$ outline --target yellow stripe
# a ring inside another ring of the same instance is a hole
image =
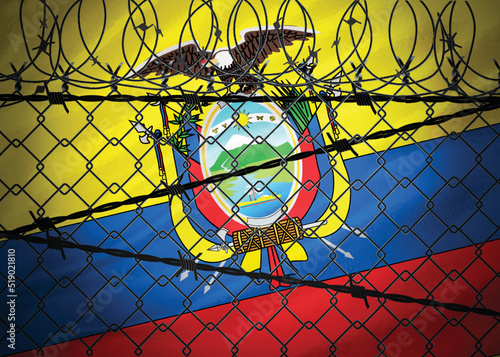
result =
[[[128,133],[131,128],[128,120],[134,119],[137,113],[128,103],[101,103],[93,113],[92,125],[88,125],[87,114],[77,103],[67,103],[70,110],[69,116],[61,106],[52,106],[45,112],[43,125],[59,139],[75,139],[66,147],[59,146],[44,158],[58,143],[43,127],[39,127],[22,144],[43,161],[44,169],[39,173],[37,169],[38,161],[22,147],[9,147],[0,158],[0,167],[12,169],[2,170],[1,179],[9,188],[0,185],[0,198],[16,183],[27,191],[18,195],[8,194],[0,203],[0,221],[8,230],[31,222],[30,216],[19,212],[36,211],[43,204],[48,216],[57,216],[135,195],[150,193],[154,189],[150,182],[159,183],[155,153],[150,146],[139,143],[137,133]],[[339,64],[336,54],[337,47],[331,48],[336,35],[336,25],[352,0],[339,0],[325,12],[325,6],[331,3],[325,0],[307,4],[306,8],[319,32],[315,38],[319,61],[314,73],[316,79],[326,75]],[[500,33],[500,25],[489,0],[476,0],[470,5],[479,20],[470,66],[488,77],[496,77],[498,72],[492,61],[491,53],[497,53],[500,45],[494,34]],[[108,15],[105,34],[96,52],[102,64],[108,61],[114,69],[122,61],[121,50],[124,19],[128,19],[128,9],[120,2],[110,2],[106,4]],[[26,56],[20,33],[19,10],[17,6],[6,6],[0,15],[0,30],[7,34],[6,45],[0,48],[0,57],[6,59],[0,66],[1,73],[13,73],[7,62],[11,61],[18,67]],[[371,131],[388,128],[388,124],[373,114],[369,108],[347,103],[339,107],[337,119],[349,134],[365,134]],[[0,109],[2,118],[20,118],[20,120],[2,120],[0,130],[10,139],[23,140],[36,124],[37,113],[27,102]],[[98,66],[88,63],[88,52],[80,41],[70,40],[80,37],[77,25],[64,27],[63,44],[65,54],[88,75],[108,80],[110,75]],[[157,50],[172,47],[186,20],[186,6],[172,7],[169,1],[155,3],[156,12],[164,15],[160,22],[160,28],[167,26],[173,31],[172,36],[158,37]],[[447,123],[440,128],[421,128],[414,136],[416,142],[444,136],[446,132],[468,130],[500,122],[500,116],[489,111],[467,128],[473,116]],[[426,119],[426,107],[423,103],[409,104],[390,103],[385,109],[387,122],[396,127]],[[379,76],[394,75],[396,66],[385,41],[375,41],[366,65]],[[374,0],[369,3],[374,39],[386,39],[388,21],[393,2]],[[406,28],[410,14],[407,6],[401,1],[391,34],[399,53],[407,54],[412,44],[407,38],[411,35]],[[91,2],[82,4],[82,19],[92,18],[92,25],[83,23],[85,38],[92,42],[103,20],[102,11]],[[334,198],[338,199],[336,214],[345,218],[349,193],[345,192],[347,175],[342,164],[337,164]],[[463,31],[458,33],[456,41],[464,49],[458,49],[460,53],[467,54],[471,19],[466,6],[456,6],[454,22],[461,24]],[[419,63],[427,53],[432,36],[432,27],[421,25],[414,64]],[[134,102],[133,106],[141,109],[145,124],[159,128],[163,126],[158,107],[148,106]],[[199,14],[193,25],[199,43],[206,43],[209,38],[204,26],[211,21],[211,13]],[[369,144],[377,151],[413,144],[413,140],[389,138],[374,141]],[[151,56],[138,37],[126,36],[126,52],[132,55],[137,48],[145,48],[139,55],[139,63]],[[469,71],[466,79],[477,88],[489,90],[497,85],[497,81],[485,81]],[[301,9],[292,4],[287,13],[287,23],[303,27]],[[439,104],[434,106],[434,116],[455,111],[473,105]],[[339,219],[327,213],[322,216],[329,219],[328,225],[317,228],[321,236],[338,229]],[[282,53],[274,53],[265,72],[283,72]],[[136,172],[136,160],[120,145],[107,145],[105,138],[123,138],[123,145],[137,157],[141,158],[141,173]],[[172,179],[170,172],[174,167],[172,151],[167,146],[162,146],[168,179]],[[429,60],[411,74],[419,78],[435,70],[435,61]],[[70,86],[71,95],[109,94],[109,90],[91,90]],[[238,24],[241,29],[255,26],[255,17],[242,12]],[[352,48],[348,37],[342,35],[338,48],[342,60]],[[215,14],[227,14],[227,6],[232,6],[228,0],[213,3]],[[26,19],[38,18],[39,7],[24,6],[22,11]],[[116,182],[126,193],[119,191],[115,194],[109,192],[93,174],[109,186]],[[60,20],[72,4],[59,4],[53,9]],[[427,4],[432,14],[441,11],[446,1],[438,1]],[[32,65],[23,75],[24,79],[43,78]],[[12,93],[13,81],[0,82],[0,93]],[[133,207],[128,206],[102,214],[95,214],[94,218],[130,211]],[[50,72],[50,65],[43,53],[37,60],[37,65]],[[442,87],[443,79],[436,78],[423,84],[433,89]],[[183,86],[186,90],[196,90],[204,81],[192,80]],[[123,87],[123,94],[144,95],[146,90]],[[169,86],[187,81],[187,77],[180,75],[169,78]],[[368,145],[362,144],[355,148],[362,155],[374,153]],[[280,3],[265,3],[268,13],[277,13]],[[156,39],[150,28],[145,39],[151,49]],[[64,194],[57,190],[65,183],[77,191]],[[166,198],[145,201],[143,207],[167,202]],[[35,84],[23,84],[23,94],[34,93]],[[321,127],[327,126],[324,107],[319,110]],[[427,16],[422,7],[416,6],[419,21]],[[93,111],[98,104],[82,102],[87,111]],[[55,81],[48,86],[53,91],[60,91],[60,82]],[[289,46],[289,54],[294,57],[300,45]],[[279,79],[296,81],[296,75],[292,73]],[[305,45],[298,58],[308,57],[308,49]],[[0,151],[9,143],[0,135]],[[47,107],[47,103],[34,103],[41,112]],[[92,173],[87,173],[87,159],[92,161]],[[356,24],[351,28],[358,35],[362,25]],[[385,87],[384,92],[395,93],[396,87]],[[143,22],[154,23],[151,12]],[[365,55],[367,42],[363,41],[360,51]],[[222,34],[227,31],[222,20],[219,24]],[[359,21],[364,21],[360,11],[354,17]],[[72,74],[70,79],[83,79],[77,74]],[[341,85],[342,90],[350,90],[349,85]],[[364,70],[363,77],[369,79],[369,72]],[[349,153],[344,153],[345,160],[353,156]],[[355,66],[360,61],[352,56]],[[125,75],[125,65],[119,74]],[[411,94],[408,89],[400,94]],[[368,82],[364,87],[372,90]],[[94,124],[103,135],[94,129]]]

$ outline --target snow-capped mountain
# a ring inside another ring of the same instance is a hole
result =
[[[251,143],[252,139],[249,137],[237,134],[232,136],[228,142],[224,145],[225,150],[231,150],[235,148],[237,148],[243,145],[247,145]]]

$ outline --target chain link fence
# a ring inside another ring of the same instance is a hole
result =
[[[46,0],[5,5],[6,39],[1,72],[0,174],[1,250],[9,266],[2,270],[2,297],[9,309],[2,317],[2,354],[54,355],[244,355],[258,353],[287,356],[324,355],[492,355],[499,352],[498,259],[499,131],[497,110],[500,68],[494,57],[498,47],[495,4],[489,2],[385,3],[361,1],[317,4],[293,1],[272,4],[250,1],[193,1],[183,4],[164,3]]]

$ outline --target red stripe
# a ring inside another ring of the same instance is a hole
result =
[[[471,356],[476,349],[475,345],[480,341],[482,354],[489,355],[500,353],[500,325],[495,318],[473,314],[456,313],[440,309],[424,308],[416,304],[406,304],[387,301],[382,306],[375,298],[369,298],[370,309],[366,309],[363,301],[343,294],[334,296],[327,291],[305,287],[280,291],[286,299],[276,292],[254,298],[239,301],[236,306],[227,304],[157,321],[126,328],[115,333],[111,332],[45,348],[46,356],[86,356],[87,347],[83,344],[92,345],[92,356],[136,356],[134,342],[141,345],[142,356],[183,356],[190,350],[189,356],[231,356],[231,343],[238,343],[236,356],[279,356],[283,352],[277,339],[286,345],[286,356],[328,356],[333,352],[339,356],[378,355],[381,351],[376,339],[383,342],[386,356],[423,356],[427,351],[425,338],[432,340],[431,353],[437,356]],[[431,259],[421,258],[371,270],[362,285],[370,285],[377,290],[426,298],[427,293],[423,288],[429,289],[437,300],[473,306],[476,302],[476,290],[481,292],[482,301],[487,308],[500,310],[500,279],[495,279],[495,271],[500,271],[500,240],[487,243],[479,250],[473,246],[435,255]],[[328,281],[334,284],[348,284],[347,276]],[[457,319],[451,324],[446,322],[443,316]],[[29,351],[19,356],[33,356],[34,352]],[[452,273],[455,269],[462,277]]]

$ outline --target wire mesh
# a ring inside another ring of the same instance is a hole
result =
[[[363,351],[376,355],[491,355],[500,352],[495,336],[498,331],[498,316],[477,317],[473,312],[449,312],[431,305],[405,307],[382,298],[367,298],[367,306],[352,297],[365,298],[363,287],[389,294],[411,292],[412,297],[498,311],[498,214],[499,152],[497,107],[500,65],[491,57],[498,48],[493,3],[342,2],[338,7],[289,1],[274,4],[251,1],[193,1],[180,5],[148,2],[26,1],[6,6],[6,16],[12,16],[17,26],[6,31],[10,49],[1,66],[0,183],[1,230],[9,232],[28,223],[34,236],[31,216],[55,218],[86,209],[88,213],[57,228],[63,241],[162,257],[180,257],[181,269],[138,259],[109,257],[88,250],[78,251],[26,242],[1,242],[5,257],[15,250],[16,350],[8,346],[10,315],[2,315],[5,355],[29,350],[38,355],[106,354],[108,346],[127,355],[157,355],[156,345],[175,355],[244,355],[264,344],[268,355],[354,355]],[[352,296],[295,284],[287,276],[306,281],[325,281],[350,287]],[[218,175],[227,175],[197,188],[157,194],[174,185],[189,185]],[[263,275],[237,278],[215,270],[225,267]],[[433,118],[470,108],[468,115],[437,124]],[[356,151],[330,152],[324,148],[345,139]],[[2,298],[9,302],[9,274],[2,270]],[[310,150],[320,150],[315,156],[292,162],[290,158]],[[196,262],[213,264],[214,272],[196,271]],[[449,347],[450,333],[463,341]],[[378,136],[373,133],[393,130],[394,137]],[[64,251],[66,260],[50,247]],[[246,175],[230,176],[242,168]],[[120,207],[109,202],[132,202]],[[420,121],[432,125],[411,127]],[[145,200],[134,198],[154,193]],[[274,160],[276,167],[264,166]]]

